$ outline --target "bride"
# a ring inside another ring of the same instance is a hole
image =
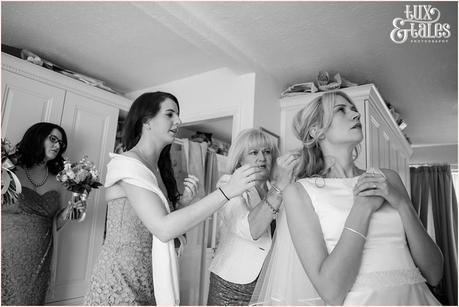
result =
[[[294,131],[304,145],[300,151],[301,161],[297,171],[299,181],[287,186],[283,192],[284,208],[279,217],[277,234],[269,260],[265,264],[250,303],[257,305],[440,305],[425,284],[435,285],[441,280],[443,269],[443,258],[439,249],[426,232],[416,215],[408,195],[398,174],[390,169],[361,171],[354,164],[353,153],[363,138],[360,115],[349,97],[341,92],[328,92],[317,98],[298,113],[293,122]]]

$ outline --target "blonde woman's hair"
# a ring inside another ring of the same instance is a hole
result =
[[[271,151],[272,162],[274,163],[279,155],[279,150],[277,144],[273,143],[275,142],[259,129],[255,128],[249,128],[241,131],[232,143],[229,150],[228,154],[227,163],[227,172],[231,174],[239,167],[244,154],[247,153],[248,148],[253,147],[268,147]]]
[[[326,92],[309,103],[294,116],[292,125],[295,136],[302,142],[303,146],[297,152],[300,157],[298,165],[296,169],[296,176],[299,178],[318,176],[323,177],[328,172],[328,168],[326,168],[323,154],[319,144],[320,140],[324,139],[326,131],[329,129],[333,119],[333,113],[336,97],[340,96],[346,99],[351,105],[355,106],[351,98],[343,92],[340,91]],[[355,158],[357,158],[358,153],[356,148]]]

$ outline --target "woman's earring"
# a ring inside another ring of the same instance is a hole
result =
[[[317,137],[318,130],[317,127],[313,126],[315,127],[311,127],[309,130],[309,135],[314,139],[318,138]]]

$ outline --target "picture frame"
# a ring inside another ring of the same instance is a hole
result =
[[[280,136],[260,126],[259,129],[269,137],[272,139],[273,139],[274,143],[277,144],[277,145],[280,150]]]

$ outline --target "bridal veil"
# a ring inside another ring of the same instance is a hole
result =
[[[270,253],[266,259],[251,300],[249,305],[325,305],[323,301],[317,293],[303,268],[292,241],[289,231],[284,206],[278,216],[275,239]]]

